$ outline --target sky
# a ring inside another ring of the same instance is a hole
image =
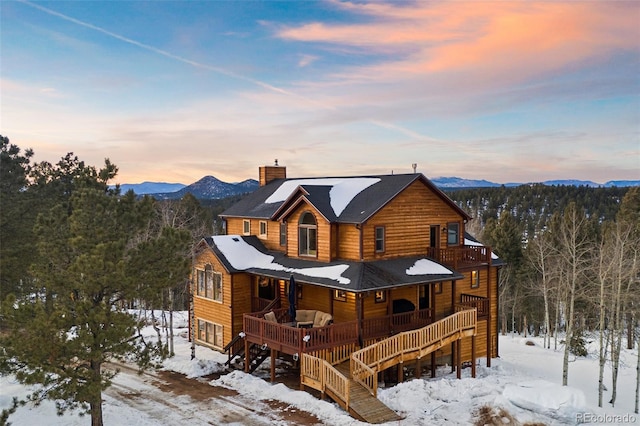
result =
[[[554,179],[579,179],[599,182],[640,179],[640,1],[470,1],[435,2],[425,1],[351,2],[327,1],[0,1],[0,6],[0,133],[22,149],[33,148],[35,161],[56,162],[69,152],[99,168],[108,157],[120,170],[114,183],[167,182],[190,184],[209,174],[230,183],[258,177],[258,166],[278,163],[287,167],[287,177],[350,176],[413,172],[412,165],[428,177],[453,176],[497,182],[536,182]]]

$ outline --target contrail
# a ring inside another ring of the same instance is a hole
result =
[[[248,82],[273,92],[296,98],[330,111],[337,111],[336,107],[330,106],[287,90],[250,77],[235,73],[226,69],[198,62],[169,52],[115,33],[94,25],[74,18],[39,5],[26,0],[17,0],[22,3],[48,14],[101,33],[113,38],[186,64]],[[395,130],[414,139],[433,142],[441,142],[436,139],[425,136],[404,127],[393,124],[371,119],[367,119],[366,121],[378,127]]]

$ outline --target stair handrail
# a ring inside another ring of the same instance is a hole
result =
[[[324,393],[328,389],[332,391],[334,395],[343,402],[347,411],[350,403],[350,390],[349,379],[326,360],[308,353],[302,353],[300,359],[301,379],[303,384],[314,388]]]
[[[445,318],[420,329],[403,332],[368,346],[352,353],[351,372],[352,378],[363,385],[373,396],[377,396],[377,374],[379,366],[383,363],[394,359],[405,353],[412,352],[418,352],[422,349],[430,346],[439,341],[465,329],[474,328],[474,335],[477,331],[477,310],[473,308],[459,311]]]

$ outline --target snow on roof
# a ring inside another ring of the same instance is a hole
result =
[[[275,262],[273,256],[263,253],[243,240],[242,237],[234,235],[212,236],[215,244],[232,266],[237,270],[245,270],[253,268],[277,271],[283,271],[291,273],[296,273],[310,277],[325,278],[334,280],[341,284],[349,284],[351,280],[342,276],[349,266],[345,264],[322,267],[300,268],[290,268]]]
[[[332,187],[329,193],[330,199],[330,203],[336,215],[339,216],[355,196],[370,186],[381,181],[378,178],[353,177],[355,178],[331,178],[309,179],[296,179],[283,182],[279,188],[270,196],[265,201],[266,204],[285,201],[299,186],[330,186]]]
[[[420,259],[415,262],[415,264],[406,270],[406,275],[422,275],[435,274],[439,275],[450,274],[454,273],[442,265],[428,259]]]
[[[474,246],[482,246],[484,245],[480,243],[466,238],[464,239],[464,243],[465,245]],[[491,255],[492,259],[497,259],[499,258],[492,250]]]

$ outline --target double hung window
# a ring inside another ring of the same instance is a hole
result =
[[[317,256],[317,225],[314,216],[309,212],[305,212],[301,217],[299,223],[299,255],[304,256]]]

